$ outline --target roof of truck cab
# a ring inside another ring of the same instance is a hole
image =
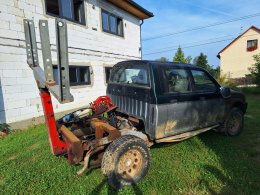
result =
[[[192,68],[201,69],[201,68],[195,65],[182,63],[176,62],[164,62],[149,60],[130,60],[126,61],[123,61],[118,63],[119,65],[124,64],[131,64],[129,63],[137,64],[141,64],[149,66],[154,66],[165,65],[169,66],[184,67]]]

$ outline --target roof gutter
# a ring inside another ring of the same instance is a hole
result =
[[[144,13],[148,16],[150,17],[154,17],[154,16],[152,12],[150,12],[138,4],[136,3],[132,0],[126,0],[129,4],[138,9]]]

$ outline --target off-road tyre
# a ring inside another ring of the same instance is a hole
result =
[[[135,136],[131,135],[127,135],[120,137],[111,143],[107,148],[104,154],[101,165],[102,172],[106,178],[109,185],[116,189],[119,189],[126,185],[131,185],[136,183],[142,179],[147,173],[150,165],[150,152],[148,147],[143,140]]]
[[[228,136],[237,136],[242,132],[244,123],[244,114],[240,108],[236,107],[235,107],[231,109],[230,112],[227,117],[224,123],[219,127],[218,131],[223,133]]]

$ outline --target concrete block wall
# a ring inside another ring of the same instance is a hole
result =
[[[61,112],[87,105],[97,97],[105,94],[106,87],[105,83],[104,66],[111,66],[120,61],[131,59],[140,59],[140,34],[139,19],[103,0],[85,0],[85,11],[86,25],[81,25],[68,21],[68,34],[69,56],[70,65],[90,65],[93,71],[93,80],[91,85],[71,87],[71,92],[74,97],[74,102],[60,105],[54,97],[53,100],[55,112]],[[23,21],[24,18],[33,19],[36,27],[36,37],[38,44],[38,50],[41,67],[42,63],[41,49],[38,25],[39,19],[47,19],[49,23],[50,37],[52,48],[52,56],[54,65],[57,60],[56,55],[55,18],[46,14],[45,7],[45,0],[0,0],[0,98],[0,123],[12,123],[27,120],[32,121],[36,118],[42,116],[43,112],[36,84],[31,70],[27,64],[24,36]],[[124,38],[103,32],[101,24],[101,8],[118,16],[123,18],[124,32]]]

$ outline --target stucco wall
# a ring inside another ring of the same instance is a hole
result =
[[[104,66],[111,66],[120,61],[130,59],[140,59],[140,34],[139,20],[126,12],[115,7],[102,0],[85,0],[85,7],[86,25],[80,25],[68,21],[68,32],[69,60],[71,65],[91,65],[93,72],[93,81],[91,86],[79,86],[70,88],[75,100],[75,102],[61,105],[53,98],[55,112],[58,112],[83,106],[94,100],[97,96],[105,94],[106,85],[105,84]],[[6,122],[9,123],[30,119],[43,115],[41,103],[38,92],[32,72],[26,62],[26,55],[24,38],[23,21],[24,18],[33,19],[37,28],[36,31],[37,42],[40,42],[38,27],[38,23],[39,19],[48,19],[49,23],[51,44],[52,44],[52,49],[56,49],[55,26],[55,18],[45,14],[45,4],[44,0],[0,0],[0,75],[0,123]],[[124,38],[117,36],[102,32],[100,16],[101,12],[100,7],[123,18],[124,32]],[[38,43],[40,64],[42,64],[40,45]],[[55,64],[56,58],[56,52],[52,52],[53,63]]]
[[[220,63],[221,73],[226,75],[231,78],[239,78],[243,77],[247,74],[249,74],[248,68],[251,67],[254,62],[253,57],[253,55],[258,54],[260,53],[260,47],[259,49],[260,39],[260,33],[255,30],[251,29],[220,54]],[[258,39],[258,49],[254,51],[248,52],[247,49],[247,41],[250,40],[255,40],[253,39]]]

